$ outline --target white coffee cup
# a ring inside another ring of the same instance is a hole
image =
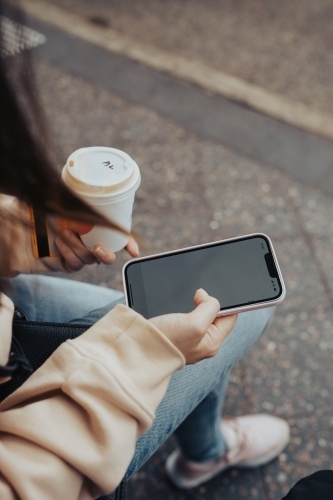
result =
[[[128,154],[120,150],[106,147],[89,147],[79,149],[70,155],[62,172],[62,178],[65,184],[83,200],[108,219],[128,232],[131,230],[132,214],[135,193],[141,182],[139,167]],[[124,248],[128,242],[129,236],[119,231],[105,227],[82,224],[78,224],[78,229],[83,243],[92,250],[96,245],[102,245],[108,249],[116,252]]]

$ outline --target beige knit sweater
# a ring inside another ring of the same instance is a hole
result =
[[[134,454],[136,439],[150,428],[154,418],[154,413],[166,390],[171,374],[184,366],[184,357],[165,336],[148,321],[125,306],[119,305],[80,337],[66,342],[56,350],[51,358],[19,389],[0,405],[0,500],[89,500],[114,490],[120,482]],[[10,348],[13,305],[9,298],[3,295],[0,312],[0,364],[6,364]],[[32,257],[27,235],[23,234],[19,238],[28,246],[19,246],[22,259],[17,255],[16,271],[29,271],[37,267]],[[64,262],[56,259],[50,263],[48,258],[44,268],[64,269]],[[42,271],[43,259],[40,259],[37,266]]]

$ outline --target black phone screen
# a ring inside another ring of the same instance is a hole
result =
[[[125,278],[129,306],[147,318],[174,312],[190,312],[194,307],[193,299],[196,289],[202,288],[219,300],[222,310],[277,299],[282,295],[282,287],[268,239],[260,235],[228,242],[213,243],[203,247],[184,250],[180,250],[172,254],[149,257],[145,260],[129,263],[125,271]]]

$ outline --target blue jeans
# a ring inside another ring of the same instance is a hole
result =
[[[220,427],[221,415],[231,369],[247,350],[260,336],[268,325],[273,309],[266,309],[240,314],[233,330],[229,335],[214,358],[204,360],[194,365],[189,365],[173,374],[166,393],[156,412],[156,418],[150,430],[138,439],[134,456],[127,472],[128,478],[143,465],[143,464],[174,431],[184,455],[195,461],[205,461],[222,455],[227,451]],[[45,276],[33,276],[21,275],[9,281],[12,289],[7,292],[15,304],[25,311],[29,320],[60,322],[74,322],[92,324],[118,303],[123,302],[123,294],[117,291],[79,282]]]

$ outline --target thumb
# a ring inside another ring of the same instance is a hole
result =
[[[218,300],[210,296],[206,291],[201,288],[196,291],[194,298],[194,302],[196,307],[189,315],[191,321],[204,334],[214,321],[220,309],[220,305]]]

